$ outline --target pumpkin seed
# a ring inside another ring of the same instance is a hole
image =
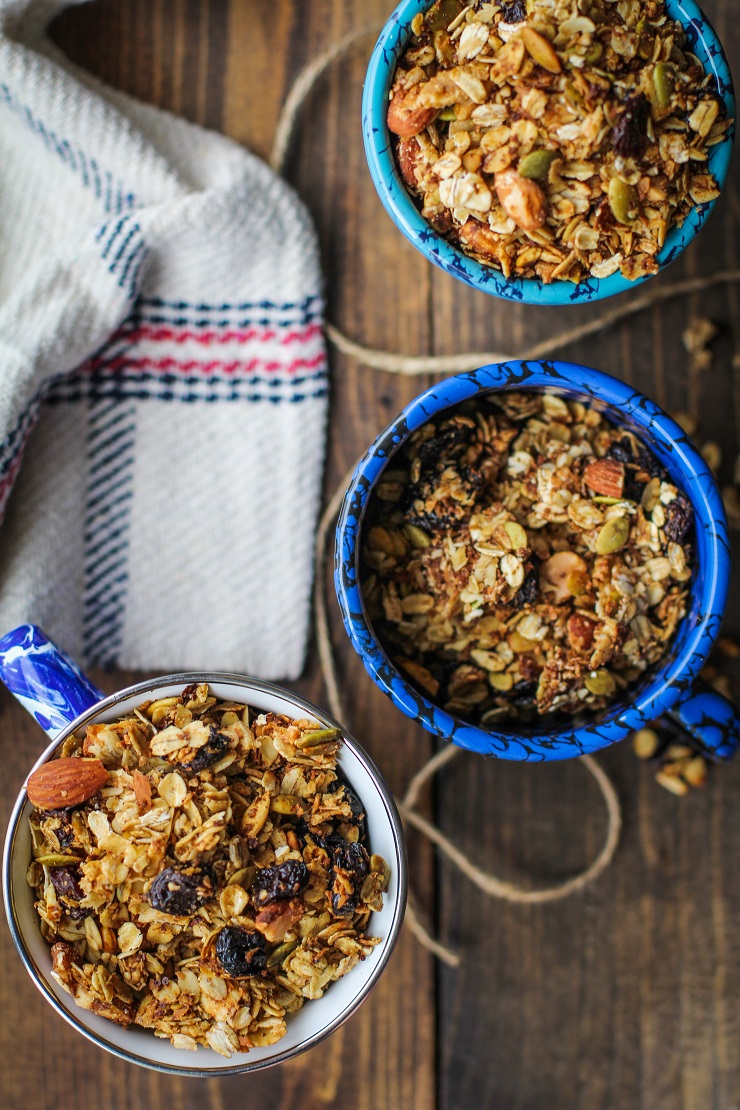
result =
[[[406,524],[403,529],[404,533],[414,548],[421,550],[430,546],[431,541],[428,535],[422,529],[415,525],[411,524]]]
[[[298,937],[277,946],[267,958],[265,966],[268,968],[280,966],[291,953],[295,950],[299,943]]]
[[[670,102],[671,94],[673,89],[674,79],[673,71],[663,62],[658,62],[654,68],[652,77],[656,101],[657,105],[662,108],[667,107]]]
[[[603,45],[598,41],[594,41],[585,54],[584,60],[587,65],[592,65],[598,61],[602,57],[603,51]]]
[[[79,864],[84,861],[76,855],[60,853],[51,853],[36,857],[36,861],[43,865],[53,867],[66,866]]]
[[[585,678],[585,685],[588,691],[596,696],[610,696],[616,691],[616,682],[610,673],[606,669],[602,668],[592,672]]]
[[[630,214],[634,206],[635,195],[633,189],[619,178],[615,177],[610,180],[608,191],[608,202],[613,216],[619,223],[627,225],[632,222]]]
[[[611,554],[621,549],[625,544],[628,538],[630,530],[630,523],[627,516],[616,516],[606,522],[600,531],[596,539],[595,550],[598,555],[604,555]]]
[[[317,746],[339,738],[341,734],[339,729],[335,728],[331,728],[304,733],[296,742],[296,747],[301,750],[315,747]]]
[[[279,794],[271,798],[270,811],[280,814],[302,815],[306,810],[307,806],[304,800],[294,795],[286,794]]]
[[[523,177],[536,180],[542,180],[546,178],[551,164],[557,155],[555,151],[540,148],[532,151],[520,160],[516,171]]]
[[[508,673],[489,673],[488,680],[491,687],[498,691],[505,692],[511,690],[513,685],[513,676]]]
[[[611,497],[603,495],[596,495],[591,498],[591,501],[602,504],[611,505],[619,504],[624,499],[620,498]]]
[[[524,26],[521,31],[521,38],[527,51],[534,62],[549,72],[554,73],[560,73],[562,68],[560,60],[549,41],[542,35],[529,26]]]

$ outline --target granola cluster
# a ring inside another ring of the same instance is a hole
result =
[[[395,134],[398,171],[432,226],[473,257],[511,277],[577,281],[620,273],[630,280],[658,272],[657,258],[670,228],[681,224],[690,210],[719,196],[717,184],[707,167],[708,148],[724,139],[730,124],[713,83],[689,48],[681,24],[667,17],[664,0],[438,0],[413,20],[411,44],[398,62],[388,112],[388,127]]]
[[[553,395],[507,391],[485,394],[482,403],[466,402],[447,417],[428,421],[411,437],[376,487],[362,531],[363,593],[369,617],[391,660],[428,696],[456,716],[488,724],[535,720],[541,714],[601,710],[663,657],[686,609],[687,585],[691,577],[692,508],[637,437],[611,424],[594,408]]]
[[[390,875],[384,859],[368,853],[362,803],[336,767],[341,735],[312,721],[251,712],[247,706],[217,701],[206,684],[185,688],[180,695],[142,704],[134,713],[113,723],[90,724],[84,737],[69,737],[58,761],[107,769],[107,780],[94,796],[74,808],[32,811],[33,859],[28,872],[44,937],[51,947],[54,976],[81,1006],[124,1026],[141,1025],[181,1049],[207,1045],[225,1057],[279,1041],[286,1031],[286,1017],[354,967],[379,942],[365,933],[372,912],[381,910]]]

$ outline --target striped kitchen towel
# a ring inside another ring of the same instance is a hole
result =
[[[298,198],[265,164],[228,139],[126,97],[73,67],[46,38],[45,25],[69,0],[0,0],[0,354],[0,635],[19,622],[35,621],[83,663],[152,670],[229,669],[267,678],[294,678],[302,669],[309,621],[313,537],[319,504],[327,410],[327,372],[322,330],[321,278],[314,230]]]

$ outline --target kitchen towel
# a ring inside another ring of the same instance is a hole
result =
[[[327,371],[322,329],[321,279],[315,233],[299,198],[261,161],[231,140],[129,98],[73,66],[45,35],[48,22],[69,0],[0,0],[0,515],[0,635],[21,622],[34,621],[84,664],[156,670],[229,669],[265,678],[295,678],[302,668],[309,624],[313,537],[319,505],[327,411]]]

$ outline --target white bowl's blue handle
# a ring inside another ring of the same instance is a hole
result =
[[[706,754],[714,761],[723,762],[732,758],[740,745],[740,717],[731,702],[708,684],[705,680],[698,678],[688,696],[679,702],[668,714],[705,749]]]
[[[35,625],[27,624],[13,630],[0,639],[0,679],[21,704],[30,712],[50,738],[54,739],[62,730],[82,713],[102,699],[104,695],[95,687],[74,662]]]

